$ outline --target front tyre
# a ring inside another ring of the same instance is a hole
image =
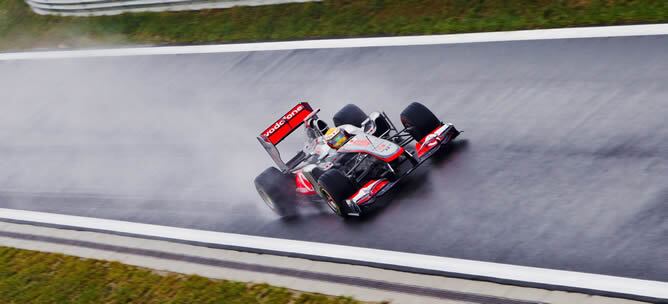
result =
[[[363,122],[369,117],[357,106],[353,104],[347,104],[333,116],[333,121],[336,127],[346,124],[352,125],[357,127],[361,127]]]
[[[293,216],[296,212],[296,208],[295,204],[296,198],[296,194],[294,182],[290,176],[283,173],[275,167],[270,167],[257,176],[254,182],[259,195],[269,207],[271,209],[277,214],[282,217]]]
[[[421,103],[413,102],[406,107],[402,112],[400,117],[402,123],[405,128],[408,128],[408,132],[416,141],[420,141],[426,136],[437,128],[442,125],[441,121],[425,106]]]
[[[348,177],[347,177],[340,171],[336,169],[330,169],[321,175],[318,182],[322,191],[322,194],[328,205],[336,214],[342,217],[348,217],[348,215],[351,211],[345,200],[356,192],[356,188],[355,187]]]

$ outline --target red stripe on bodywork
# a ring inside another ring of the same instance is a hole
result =
[[[313,186],[304,175],[302,171],[298,171],[295,175],[296,191],[297,193],[305,195],[312,195],[316,193]]]
[[[388,180],[372,180],[368,182],[354,194],[347,199],[352,200],[362,192],[368,191],[369,192],[355,202],[355,203],[359,205],[363,204],[367,202],[377,194],[382,188],[386,186],[389,182]],[[377,183],[374,185],[372,184]]]
[[[426,139],[436,134],[435,133],[444,125],[439,125],[438,127],[433,130],[427,135],[420,140],[420,141],[416,143],[416,149],[418,157],[421,157],[428,152],[438,145],[443,139],[443,138],[442,134],[438,136],[433,137],[429,142],[426,142]]]
[[[400,146],[396,153],[386,158],[378,158],[380,159],[387,163],[391,162],[395,160],[401,156],[404,152],[404,148]]]

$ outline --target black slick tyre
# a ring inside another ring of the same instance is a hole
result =
[[[361,127],[363,121],[369,117],[359,107],[353,104],[347,104],[333,116],[334,125],[338,127],[338,126],[346,124],[355,125],[353,126]]]
[[[413,102],[406,107],[402,112],[400,118],[402,123],[405,128],[409,128],[408,133],[417,141],[419,141],[442,124],[440,120],[425,106],[421,103]]]
[[[330,169],[321,175],[318,181],[322,191],[322,193],[329,207],[338,215],[342,217],[347,217],[349,212],[351,211],[345,200],[356,192],[356,190],[350,179],[345,176],[342,172],[336,169]]]
[[[269,207],[271,209],[277,214],[282,217],[293,216],[296,212],[296,194],[294,182],[290,176],[283,173],[275,167],[270,167],[255,178],[254,182],[259,195]]]

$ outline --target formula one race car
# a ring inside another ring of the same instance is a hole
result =
[[[281,216],[293,215],[296,210],[296,203],[300,198],[307,198],[312,201],[324,201],[337,214],[343,217],[358,216],[401,180],[429,158],[442,146],[456,138],[461,133],[451,124],[442,122],[426,107],[419,103],[412,103],[403,110],[400,116],[404,129],[398,131],[385,112],[374,112],[367,116],[359,107],[352,104],[347,105],[334,115],[333,120],[335,127],[331,128],[317,116],[319,109],[315,110],[306,102],[298,104],[259,135],[258,139],[278,167],[270,167],[255,178],[255,185],[258,193],[269,207]],[[303,149],[287,162],[282,160],[276,145],[303,124],[305,128],[307,140]],[[408,146],[412,141],[416,142],[414,149]]]

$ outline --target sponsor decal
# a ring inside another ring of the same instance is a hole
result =
[[[366,147],[370,145],[370,141],[364,136],[356,136],[351,139],[351,144],[360,147]]]
[[[277,130],[282,127],[285,123],[293,118],[298,114],[304,109],[304,105],[300,104],[299,105],[282,117],[282,119],[278,120],[275,124],[265,131],[264,136],[268,137],[272,134]]]
[[[393,148],[390,144],[383,142],[382,142],[376,146],[376,149],[381,152],[383,152],[385,153],[389,151]]]
[[[273,124],[261,133],[261,136],[269,140],[272,144],[276,145],[291,133],[304,122],[303,120],[313,111],[309,104],[304,102],[297,105],[289,111]]]

